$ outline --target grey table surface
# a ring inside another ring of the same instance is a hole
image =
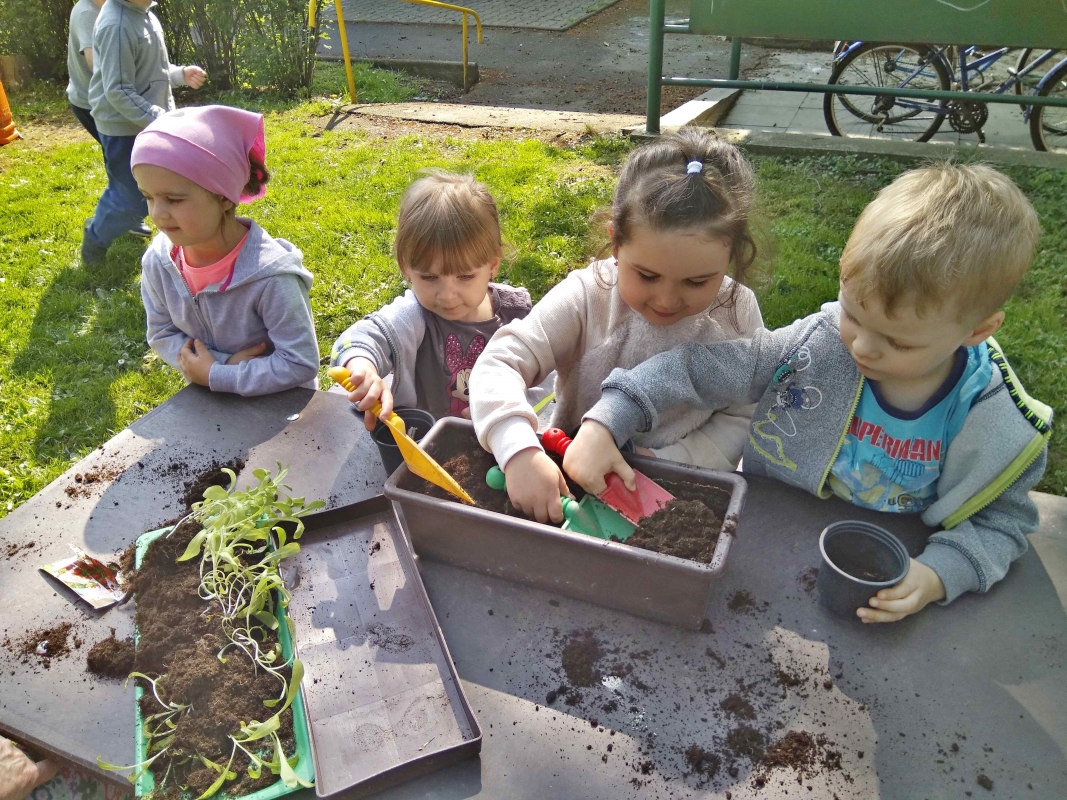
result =
[[[686,631],[423,560],[421,574],[485,737],[481,756],[375,796],[385,798],[642,798],[665,797],[960,798],[987,795],[977,776],[992,780],[992,797],[1064,798],[1067,771],[1067,500],[1036,494],[1043,516],[1029,552],[1013,566],[1008,578],[984,596],[968,596],[890,626],[866,626],[826,615],[807,581],[818,562],[817,533],[831,520],[865,515],[835,500],[823,501],[767,480],[750,479],[749,499],[727,567],[709,607],[714,633]],[[249,401],[189,387],[122,432],[0,522],[0,634],[13,640],[42,626],[70,620],[83,647],[48,667],[21,664],[10,650],[0,655],[0,729],[95,770],[95,758],[128,765],[133,757],[133,691],[85,673],[84,652],[114,627],[119,638],[132,633],[132,607],[93,612],[35,569],[69,554],[69,543],[109,560],[138,535],[179,511],[183,477],[216,460],[245,457],[245,472],[286,462],[295,494],[324,498],[332,508],[378,495],[385,480],[376,449],[340,395],[299,390]],[[818,763],[808,772],[755,765],[730,753],[729,736],[742,723],[775,741],[792,729],[825,737],[817,753],[840,753],[840,769]],[[561,651],[577,631],[589,631],[602,650],[595,685],[576,688],[561,668]],[[913,519],[879,516],[916,553],[926,533]],[[684,754],[695,745],[722,759],[716,775],[694,773]],[[741,720],[723,710],[721,702],[735,693],[751,703],[754,718]],[[96,470],[112,477],[87,486],[73,483],[73,475]],[[36,542],[8,558],[6,544]],[[783,687],[778,671],[803,681]],[[569,688],[546,705],[561,683]]]

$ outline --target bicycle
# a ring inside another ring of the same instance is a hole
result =
[[[1037,69],[1052,60],[1058,51],[1051,49],[1035,54],[1033,49],[1024,49],[1007,78],[998,82],[985,74],[1012,49],[1004,47],[983,55],[975,45],[966,47],[887,44],[856,41],[836,43],[830,84],[945,90],[979,91],[1000,94],[1013,90],[1020,96],[1025,92],[1038,96],[1067,95],[1067,57],[1058,63],[1035,84],[1031,81]],[[824,97],[824,119],[832,135],[871,138],[930,140],[946,119],[957,133],[977,133],[980,142],[986,141],[982,129],[989,116],[988,104],[980,101],[952,100],[927,100],[889,96],[873,96],[826,93]],[[1049,106],[1023,106],[1023,116],[1030,126],[1031,139],[1036,150],[1067,151],[1067,109]]]

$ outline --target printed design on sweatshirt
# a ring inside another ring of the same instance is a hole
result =
[[[797,435],[796,423],[791,412],[795,410],[813,410],[821,404],[823,397],[821,391],[813,385],[802,386],[798,376],[810,367],[812,362],[810,350],[807,346],[801,346],[781,363],[775,372],[771,387],[774,394],[773,406],[766,411],[763,419],[753,423],[749,439],[754,448],[773,463],[793,471],[797,470],[797,464],[785,454],[784,442],[780,436],[770,431],[770,427],[777,429],[783,436],[791,438]],[[766,442],[775,452],[771,452],[763,446]],[[760,437],[764,442],[757,441],[756,436]]]
[[[479,334],[472,339],[465,353],[460,340],[453,332],[446,337],[445,350],[445,363],[451,375],[449,386],[450,403],[449,416],[464,416],[463,412],[470,407],[469,380],[473,367],[487,344],[485,337]]]
[[[844,446],[830,474],[831,486],[835,493],[858,505],[882,511],[912,513],[922,511],[936,499],[936,488],[943,448],[943,439],[914,438],[898,439],[891,436],[877,423],[865,420],[857,413],[851,421]]]

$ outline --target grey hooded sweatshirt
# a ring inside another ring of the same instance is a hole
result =
[[[189,339],[202,339],[216,360],[209,373],[210,390],[250,396],[268,394],[299,386],[315,389],[320,355],[308,296],[314,277],[302,265],[302,252],[285,239],[274,239],[252,220],[240,219],[250,228],[247,240],[237,258],[229,284],[211,284],[193,296],[174,259],[175,247],[166,235],[160,232],[142,258],[141,294],[146,311],[148,344],[169,364],[177,369],[179,351]],[[232,354],[261,342],[269,343],[265,355],[232,366],[225,363]]]
[[[662,411],[683,403],[704,407],[759,401],[743,454],[744,471],[772,477],[825,498],[831,495],[826,479],[845,439],[865,382],[840,337],[840,304],[826,303],[820,312],[774,331],[759,330],[752,339],[703,344],[688,343],[654,357],[630,371],[615,370],[603,384],[603,398],[584,416],[608,426],[619,445],[635,432],[653,429]],[[1028,396],[992,338],[987,343],[994,368],[988,384],[975,400],[963,425],[944,456],[935,501],[921,514],[924,524],[943,529],[933,534],[918,559],[936,572],[945,586],[945,604],[967,591],[984,592],[1006,575],[1010,563],[1028,550],[1027,535],[1038,527],[1038,511],[1028,494],[1044,473],[1052,424],[1052,409]],[[818,388],[823,401],[813,408],[800,408],[782,400],[794,373],[789,362],[804,348],[811,362],[802,374],[805,384]],[[774,425],[785,414],[792,415],[792,426]]]
[[[125,0],[108,0],[102,8],[96,22],[93,39],[94,67],[88,90],[88,102],[99,132],[108,136],[135,136],[159,116],[175,108],[171,87],[185,85],[183,68],[170,63],[162,28],[158,19],[150,10]]]

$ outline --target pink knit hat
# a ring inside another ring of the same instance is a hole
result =
[[[242,193],[250,177],[250,156],[265,164],[264,118],[261,114],[221,105],[185,108],[167,113],[156,119],[137,136],[132,150],[131,168],[141,164],[155,165],[170,170],[235,203],[252,201],[265,195],[265,186],[252,196]]]

